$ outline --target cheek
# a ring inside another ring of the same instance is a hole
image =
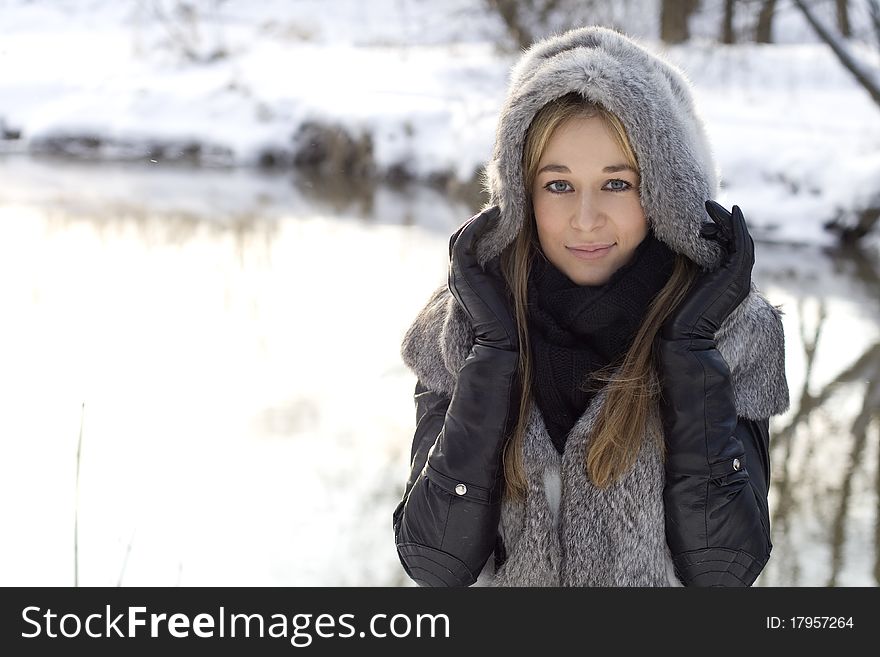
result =
[[[633,210],[621,225],[621,231],[630,243],[636,245],[640,243],[644,239],[648,232],[648,224],[640,205],[637,210]]]
[[[564,237],[565,229],[558,221],[554,221],[545,215],[540,220],[536,214],[536,225],[538,241],[543,252],[552,259],[555,253],[561,249],[561,245]]]
[[[565,228],[567,215],[562,203],[557,199],[543,197],[538,199],[533,202],[533,209],[536,223],[539,234],[551,235]]]
[[[536,230],[538,241],[542,250],[546,253],[552,242],[552,237],[548,230],[546,222],[539,220],[536,213]]]

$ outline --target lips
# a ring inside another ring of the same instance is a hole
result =
[[[584,260],[592,260],[601,258],[608,254],[615,245],[615,243],[609,244],[600,244],[580,245],[576,247],[571,247],[567,246],[566,249],[576,258]]]

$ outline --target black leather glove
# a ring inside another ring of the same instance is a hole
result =
[[[444,429],[428,460],[429,471],[448,481],[456,494],[486,502],[494,501],[499,494],[501,455],[504,441],[517,416],[519,394],[517,370],[519,357],[516,324],[508,301],[497,258],[484,269],[476,260],[476,242],[499,216],[499,209],[495,206],[471,218],[450,240],[449,289],[471,321],[475,334],[475,343],[460,372],[446,417]]]
[[[490,262],[485,269],[477,262],[475,246],[477,240],[498,216],[497,206],[475,216],[453,235],[450,244],[449,289],[471,321],[475,334],[475,343],[458,374],[456,385],[445,412],[442,428],[427,456],[423,473],[417,476],[402,506],[396,514],[398,554],[411,577],[423,585],[468,585],[474,582],[496,544],[503,479],[502,454],[505,439],[514,426],[519,407],[518,344],[516,328],[497,261]],[[434,407],[442,408],[444,401],[437,399]]]
[[[769,541],[760,519],[761,510],[750,486],[742,436],[760,436],[760,432],[746,420],[738,419],[728,365],[716,347],[715,334],[724,321],[747,296],[751,288],[751,273],[754,262],[754,245],[738,206],[730,213],[713,201],[706,201],[706,209],[713,223],[706,223],[700,234],[721,244],[726,255],[718,269],[700,274],[682,303],[663,326],[657,343],[662,395],[661,412],[667,446],[665,500],[667,539],[679,577],[688,585],[751,585],[769,556]]]
[[[751,274],[754,263],[754,243],[748,232],[740,207],[734,205],[732,215],[716,202],[709,200],[704,205],[713,222],[705,222],[701,230],[702,237],[718,242],[724,249],[726,256],[719,267],[713,271],[702,273],[695,282],[687,296],[663,326],[661,337],[668,340],[697,339],[712,340],[723,322],[748,295],[751,287]]]
[[[474,330],[477,344],[509,351],[518,351],[518,334],[512,311],[507,298],[504,280],[500,268],[500,256],[496,256],[483,267],[477,262],[476,243],[493,223],[497,221],[500,213],[496,205],[471,218],[451,236],[449,244],[450,262],[448,280],[448,288],[468,317]]]

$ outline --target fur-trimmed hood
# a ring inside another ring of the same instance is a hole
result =
[[[500,253],[514,238],[528,216],[530,206],[523,181],[521,155],[527,129],[538,110],[553,99],[574,91],[600,104],[618,116],[625,127],[641,168],[640,197],[643,209],[657,239],[709,270],[720,261],[720,248],[699,236],[700,226],[707,218],[704,202],[717,196],[718,176],[702,121],[693,103],[689,82],[681,71],[622,34],[603,27],[583,27],[539,42],[526,51],[511,73],[508,96],[500,114],[493,155],[485,173],[491,196],[488,206],[499,206],[498,220],[477,246],[482,263]],[[784,412],[790,404],[784,366],[784,339],[780,311],[767,302],[753,284],[751,293],[722,326],[717,336],[719,347],[732,370],[738,410],[741,416],[757,419]],[[444,285],[433,294],[404,337],[401,353],[405,363],[432,389],[451,394],[457,373],[473,343],[473,332],[463,312]]]
[[[507,97],[500,115],[492,158],[486,169],[486,181],[490,196],[489,205],[499,205],[501,212],[497,226],[484,237],[478,250],[481,263],[492,258],[512,242],[528,215],[528,197],[524,183],[521,161],[526,132],[535,114],[547,103],[573,91],[614,113],[624,125],[641,169],[640,198],[645,215],[657,238],[678,253],[683,254],[704,268],[711,268],[721,256],[718,247],[699,237],[700,224],[707,219],[704,202],[717,197],[719,176],[700,116],[692,101],[689,81],[678,68],[649,52],[628,37],[609,29],[594,26],[577,29],[537,43],[528,49],[511,72]]]

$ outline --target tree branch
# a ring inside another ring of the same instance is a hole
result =
[[[880,107],[880,87],[870,73],[866,72],[847,50],[839,39],[817,20],[812,11],[802,0],[793,0],[794,4],[799,8],[806,19],[819,37],[830,47],[841,63],[856,79],[869,94],[876,104]]]

